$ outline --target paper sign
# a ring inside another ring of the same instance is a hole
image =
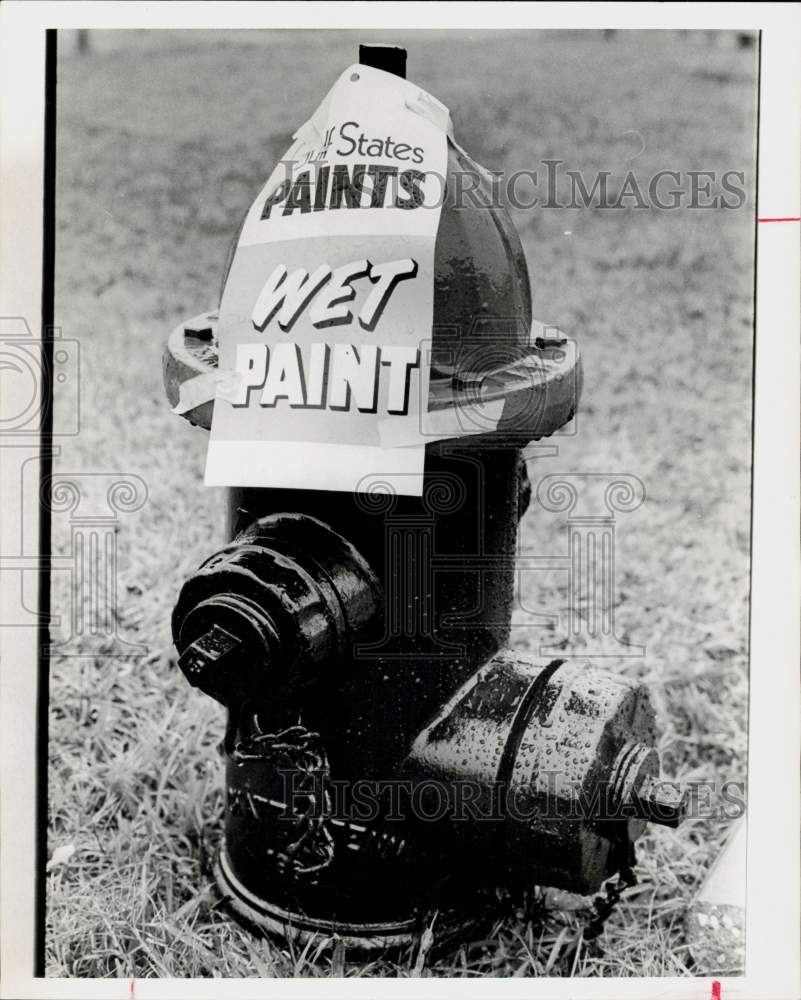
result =
[[[429,372],[425,345],[430,342],[433,318],[434,254],[447,161],[448,110],[410,82],[367,66],[354,65],[343,73],[311,119],[294,136],[295,141],[251,207],[242,230],[221,301],[218,331],[221,370],[231,375],[217,384],[205,479],[207,485],[262,486],[357,491],[379,478],[400,494],[421,495],[425,444],[391,448],[386,440],[420,440],[419,425],[427,408]]]

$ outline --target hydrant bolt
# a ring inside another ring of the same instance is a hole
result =
[[[639,816],[647,821],[673,828],[678,827],[685,817],[687,809],[687,794],[674,782],[666,782],[654,777],[649,777],[640,789],[634,792],[634,801]]]
[[[179,665],[192,686],[204,688],[204,681],[212,671],[217,670],[240,649],[241,643],[239,639],[216,624],[186,648],[179,658]]]

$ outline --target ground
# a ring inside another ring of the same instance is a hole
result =
[[[148,498],[140,510],[119,514],[116,636],[147,648],[140,658],[118,658],[118,637],[83,639],[51,663],[48,855],[61,848],[47,876],[47,974],[54,976],[384,976],[691,975],[699,972],[685,943],[683,917],[730,826],[721,785],[746,779],[746,743],[754,201],[737,210],[515,210],[532,277],[536,315],[577,337],[587,378],[576,434],[559,440],[559,455],[531,461],[533,482],[554,471],[634,474],[645,484],[647,499],[637,511],[618,515],[616,625],[619,636],[645,647],[644,657],[609,659],[603,666],[648,681],[658,708],[665,772],[684,781],[710,782],[711,815],[688,819],[678,830],[654,829],[639,842],[638,886],[627,893],[596,948],[582,940],[577,915],[551,908],[533,921],[508,917],[486,939],[445,954],[366,962],[320,940],[301,953],[255,938],[228,918],[210,890],[209,865],[221,816],[221,710],[185,684],[170,658],[169,615],[178,586],[222,537],[221,498],[201,485],[206,436],[169,412],[162,390],[160,356],[165,335],[179,320],[216,305],[221,269],[236,222],[299,126],[340,71],[355,59],[358,34],[278,31],[250,36],[132,32],[93,38],[84,56],[65,35],[59,64],[56,321],[81,350],[81,425],[78,437],[60,439],[59,472],[135,473],[147,484]],[[585,172],[634,170],[646,180],[659,170],[742,170],[750,193],[754,179],[756,50],[728,37],[671,33],[409,33],[390,38],[409,47],[408,75],[451,107],[459,142],[483,164],[505,172],[533,166],[551,156]],[[568,595],[562,573],[523,575],[513,643],[533,649],[543,635],[527,626],[527,610],[563,613]],[[527,553],[560,554],[566,545],[565,518],[534,503],[522,526],[522,546]],[[54,513],[54,548],[68,552],[69,520]],[[54,575],[54,605],[65,609],[69,586]]]

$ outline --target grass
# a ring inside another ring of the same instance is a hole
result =
[[[254,937],[227,917],[210,888],[210,864],[222,814],[221,711],[185,684],[170,659],[169,612],[181,581],[222,538],[221,497],[201,486],[206,437],[168,412],[161,385],[160,352],[166,332],[180,319],[215,305],[226,247],[241,214],[296,128],[356,53],[357,34],[289,33],[248,36],[130,32],[94,38],[88,56],[62,55],[59,68],[56,322],[81,344],[81,434],[62,441],[57,470],[137,473],[148,483],[149,499],[140,512],[120,516],[117,632],[149,650],[140,659],[115,659],[113,642],[96,640],[51,663],[49,851],[71,844],[75,854],[47,874],[47,974],[53,976],[395,976],[690,975],[699,973],[686,946],[682,918],[727,832],[726,816],[690,819],[677,831],[654,829],[639,842],[639,885],[627,893],[596,948],[582,941],[579,916],[546,899],[532,920],[510,914],[484,939],[452,951],[365,962],[322,940],[301,952]],[[536,314],[577,336],[584,354],[586,382],[577,435],[560,439],[560,455],[531,462],[532,480],[557,471],[629,472],[644,481],[649,498],[638,511],[618,518],[617,622],[619,634],[647,647],[647,656],[603,664],[650,683],[659,712],[664,768],[671,777],[713,783],[712,804],[719,807],[721,782],[746,778],[753,203],[738,211],[516,211],[533,281]],[[468,34],[393,35],[410,49],[409,76],[450,105],[459,142],[492,169],[515,170],[553,156],[585,171],[635,169],[645,179],[660,169],[744,170],[753,185],[755,51],[669,33]],[[524,576],[512,642],[533,649],[543,636],[526,624],[529,611],[564,612],[568,593],[559,573]],[[522,526],[523,551],[551,554],[565,551],[564,519],[533,505]],[[67,552],[70,526],[54,515],[54,550]],[[54,606],[67,607],[68,585],[55,574]]]

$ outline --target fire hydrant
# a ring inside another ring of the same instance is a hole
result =
[[[660,787],[652,706],[646,688],[579,659],[540,660],[508,650],[518,524],[531,493],[521,449],[571,420],[581,391],[581,363],[576,351],[558,331],[533,324],[529,279],[521,242],[509,216],[492,195],[491,176],[448,137],[446,190],[473,184],[465,204],[443,203],[436,240],[429,408],[454,406],[475,383],[501,403],[494,425],[426,444],[422,495],[258,487],[228,489],[228,545],[208,558],[182,588],[171,619],[180,667],[189,682],[226,706],[226,817],[215,877],[235,913],[264,930],[292,937],[336,933],[352,946],[381,948],[407,942],[435,909],[452,934],[463,934],[504,890],[547,885],[587,895],[631,864],[632,845],[649,820],[676,826],[682,816],[681,800]],[[216,313],[182,323],[171,335],[165,353],[165,383],[171,404],[178,404],[185,383],[213,374],[217,362]],[[361,65],[404,76],[406,55],[401,49],[362,46]],[[181,409],[190,422],[209,429],[215,400],[198,398]]]

